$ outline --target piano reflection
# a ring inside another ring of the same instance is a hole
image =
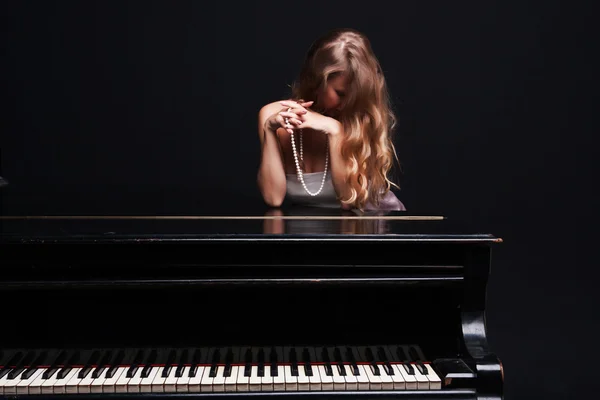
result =
[[[0,349],[0,397],[8,399],[211,397],[285,399],[298,396],[307,398],[452,399],[503,399],[503,365],[488,345],[485,324],[486,287],[490,272],[492,247],[502,240],[492,235],[466,229],[441,216],[413,216],[400,212],[364,215],[347,212],[270,210],[266,213],[247,215],[163,216],[79,216],[1,217],[0,255],[3,307]]]

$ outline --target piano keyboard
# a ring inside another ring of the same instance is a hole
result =
[[[210,392],[333,391],[437,390],[442,388],[440,379],[430,362],[426,361],[419,347],[411,345],[380,346],[290,347],[241,347],[158,349],[75,349],[71,350],[51,349],[30,350],[20,349],[0,351],[0,394],[8,395],[31,394]]]

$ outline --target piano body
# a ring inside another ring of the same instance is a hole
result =
[[[301,397],[316,399],[347,398],[410,399],[503,399],[503,375],[501,362],[487,344],[485,323],[486,287],[490,271],[492,246],[502,240],[491,235],[459,230],[445,218],[388,213],[384,215],[290,215],[281,213],[252,216],[157,217],[3,217],[0,248],[2,307],[0,351],[0,397],[4,399],[60,399],[217,397],[283,399]]]

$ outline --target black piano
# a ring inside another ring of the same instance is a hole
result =
[[[486,287],[490,274],[492,248],[502,240],[488,233],[469,230],[442,216],[375,213],[269,210],[255,215],[151,216],[1,216],[0,263],[1,267],[0,396],[4,399],[51,399],[250,398],[289,399],[298,397],[316,399],[348,398],[407,399],[503,399],[503,366],[486,339]]]

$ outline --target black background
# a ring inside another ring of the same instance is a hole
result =
[[[284,98],[308,47],[317,36],[334,27],[352,27],[367,33],[387,77],[399,121],[396,143],[402,165],[399,196],[410,212],[443,214],[505,239],[496,250],[488,292],[488,336],[493,349],[505,364],[506,398],[574,398],[595,388],[597,371],[592,354],[599,336],[594,271],[598,265],[593,252],[597,198],[592,160],[597,141],[591,114],[598,109],[591,83],[596,71],[591,65],[596,49],[591,7],[556,1],[394,1],[254,2],[146,1],[2,1],[2,25],[0,174],[11,183],[2,192],[3,215],[93,214],[202,214],[215,205],[233,210],[263,208],[255,182],[259,151],[256,117],[261,105]]]

